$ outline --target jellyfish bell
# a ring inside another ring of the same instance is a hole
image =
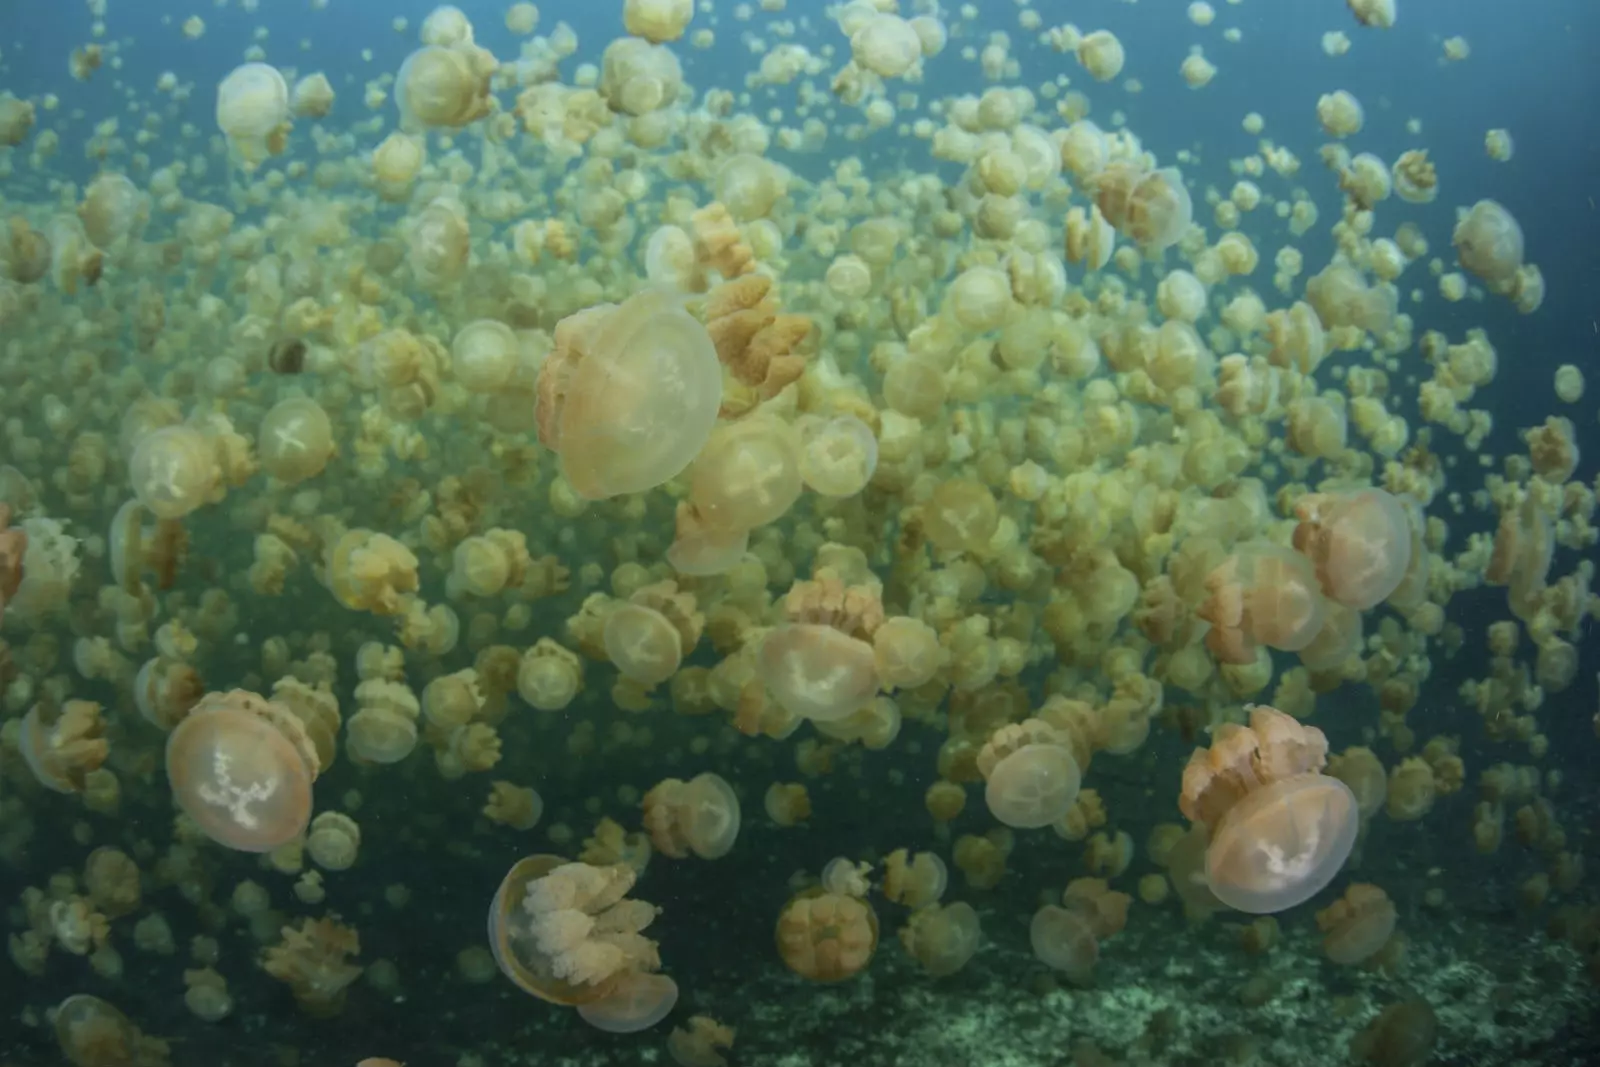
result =
[[[878,684],[873,646],[825,625],[790,623],[775,628],[764,638],[759,654],[761,676],[781,706],[793,714],[821,722],[835,721],[850,716],[867,704],[876,693]]]
[[[1292,908],[1316,895],[1333,880],[1352,851],[1360,826],[1359,809],[1355,796],[1345,783],[1328,775],[1314,774],[1283,780],[1250,793],[1235,805],[1216,828],[1206,855],[1206,874],[1211,889],[1226,906],[1252,914],[1271,914]]]
[[[658,289],[645,289],[619,305],[595,306],[562,320],[556,328],[555,348],[540,370],[538,420],[540,441],[560,455],[562,472],[579,496],[593,500],[650,489],[671,479],[688,467],[710,437],[722,402],[722,368],[707,329],[686,312],[681,299]]]
[[[260,163],[268,156],[282,150],[281,136],[290,121],[290,90],[281,73],[275,67],[254,61],[237,67],[225,77],[218,87],[215,119],[220,129],[249,165]]]
[[[310,821],[312,785],[321,766],[316,750],[302,723],[283,706],[241,690],[207,694],[169,735],[166,748],[167,773],[178,805],[216,842],[241,851],[267,852],[298,838]]]

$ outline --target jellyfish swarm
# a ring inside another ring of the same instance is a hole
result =
[[[562,473],[580,496],[591,500],[647,490],[665,482],[684,470],[709,439],[722,401],[722,370],[709,335],[672,294],[648,288],[619,305],[603,304],[562,319],[555,329],[554,349],[538,376],[537,421],[540,441],[560,456]]]
[[[1348,786],[1338,779],[1319,773],[1326,761],[1327,742],[1322,733],[1273,708],[1258,705],[1250,708],[1250,725],[1226,724],[1217,730],[1210,749],[1196,749],[1184,771],[1180,809],[1193,822],[1204,824],[1211,834],[1206,854],[1206,881],[1219,900],[1238,910],[1261,915],[1286,910],[1314,896],[1336,876],[1353,848],[1360,824],[1358,802]]]

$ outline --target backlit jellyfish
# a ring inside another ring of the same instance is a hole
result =
[[[1173,168],[1165,168],[1147,173],[1129,191],[1121,230],[1138,245],[1150,251],[1159,251],[1177,243],[1188,229],[1193,219],[1192,202],[1180,172]]]
[[[681,664],[684,651],[679,633],[668,619],[652,607],[629,603],[620,605],[607,616],[604,633],[607,654],[623,676],[646,686],[653,686],[671,678]]]
[[[0,602],[4,603],[3,615],[12,622],[36,623],[59,613],[66,607],[71,585],[79,570],[78,541],[67,534],[62,524],[52,518],[36,517],[23,520],[19,529],[7,529],[0,536]]]
[[[1392,595],[1406,575],[1412,552],[1411,526],[1401,501],[1382,489],[1370,488],[1349,493],[1309,494],[1298,501],[1295,511],[1301,520],[1294,533],[1295,547],[1314,565],[1323,590],[1332,599],[1358,611],[1368,610]]]
[[[166,768],[177,804],[214,840],[228,847],[248,852],[267,852],[300,836],[311,819],[312,785],[320,767],[317,752],[302,723],[284,707],[245,690],[207,694],[167,738]]]
[[[1287,910],[1315,895],[1338,874],[1354,845],[1361,821],[1356,797],[1344,782],[1319,772],[1326,761],[1327,741],[1319,730],[1302,725],[1276,709],[1259,705],[1251,707],[1249,727],[1227,723],[1214,732],[1210,749],[1196,749],[1184,771],[1180,808],[1190,820],[1210,828],[1205,870],[1210,889],[1227,906],[1250,913],[1265,914]]]
[[[686,468],[710,436],[722,398],[721,367],[707,331],[685,311],[677,299],[659,290],[646,289],[619,305],[594,306],[562,320],[555,329],[555,347],[540,372],[538,399],[539,439],[560,455],[562,472],[580,496],[596,499],[646,490],[667,481]]]

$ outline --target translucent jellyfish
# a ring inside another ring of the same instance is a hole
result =
[[[107,173],[99,175],[86,190],[78,211],[86,234],[97,247],[108,250],[141,227],[148,214],[148,199],[125,175]]]
[[[267,852],[299,837],[310,820],[313,783],[320,767],[316,750],[300,721],[285,708],[247,691],[207,694],[168,737],[165,764],[176,802],[213,840],[240,851]]]
[[[715,859],[726,855],[733,848],[741,823],[741,809],[737,797],[727,782],[715,773],[705,772],[686,783],[677,779],[667,779],[652,788],[642,801],[644,827],[650,834],[652,843],[658,851],[672,858],[685,858],[691,852],[703,859]]]
[[[1046,905],[1033,915],[1029,931],[1030,945],[1036,958],[1063,974],[1075,985],[1086,986],[1091,983],[1093,969],[1098,960],[1098,944],[1091,920],[1077,909]]]
[[[655,944],[640,933],[657,916],[658,908],[626,897],[636,878],[635,871],[623,864],[599,867],[540,853],[517,862],[505,876],[491,904],[488,917],[489,946],[502,972],[526,992],[555,1004],[574,1005],[604,999],[629,974],[656,970],[660,963]]]
[[[459,128],[487,115],[490,110],[490,80],[497,66],[492,54],[470,45],[455,47],[426,46],[410,54],[403,63],[396,77],[395,99],[400,111],[402,126],[409,131],[424,128]]]
[[[653,686],[671,678],[681,663],[683,654],[682,641],[678,631],[666,617],[653,608],[639,604],[625,603],[615,608],[607,617],[603,635],[607,655],[623,676],[646,686]]]
[[[76,1067],[115,1067],[122,1064],[166,1062],[165,1043],[145,1036],[119,1009],[100,998],[84,994],[76,994],[65,999],[54,1011],[54,1031],[63,1056]]]
[[[1295,548],[1312,561],[1325,593],[1334,600],[1358,611],[1368,610],[1389,597],[1403,581],[1410,563],[1412,547],[1411,525],[1401,501],[1382,489],[1370,488],[1348,493],[1308,494],[1295,505],[1301,521],[1294,533]]]
[[[802,489],[800,440],[792,426],[782,420],[758,414],[715,429],[695,459],[691,472],[689,499],[702,526],[729,532],[754,529],[780,518],[797,500]]]
[[[160,519],[181,519],[208,501],[219,486],[221,475],[211,444],[203,434],[189,426],[177,425],[154,430],[140,437],[129,461],[129,480],[140,502]]]
[[[624,28],[630,33],[656,44],[676,40],[682,35],[692,18],[694,9],[693,0],[624,0],[623,13]]]
[[[520,346],[516,335],[509,326],[494,320],[482,319],[469,323],[457,332],[452,343],[452,369],[456,378],[469,392],[490,393],[502,388],[516,371],[520,360]]]
[[[779,704],[792,714],[824,722],[846,718],[865,706],[877,692],[878,686],[873,645],[821,624],[791,623],[774,628],[763,640],[759,654],[760,676]]]
[[[218,86],[216,112],[218,126],[248,164],[259,163],[282,148],[281,138],[290,120],[290,98],[288,85],[277,69],[262,63],[248,63],[234,69]]]
[[[292,485],[320,474],[334,453],[333,428],[327,413],[316,401],[303,397],[294,397],[278,402],[264,417],[258,435],[257,452],[262,468],[280,481]]]
[[[654,289],[641,291],[620,305],[599,305],[562,320],[555,329],[555,348],[539,373],[538,438],[560,455],[563,474],[581,497],[597,499],[654,488],[683,471],[710,437],[722,400],[722,369],[709,335],[673,296]]]
[[[1509,288],[1523,264],[1524,238],[1520,225],[1508,210],[1494,200],[1481,200],[1474,204],[1459,220],[1453,234],[1453,243],[1462,266],[1498,292]]]
[[[78,541],[69,535],[58,520],[42,517],[25,519],[18,530],[8,530],[0,536],[0,599],[5,617],[22,622],[37,622],[66,609],[72,583],[79,572]]]
[[[800,422],[801,450],[799,460],[799,474],[806,486],[823,496],[838,498],[851,497],[862,491],[870,481],[877,464],[877,441],[870,427],[852,414],[827,418],[813,418]]]
[[[922,59],[922,43],[916,31],[908,21],[892,14],[879,14],[865,20],[850,36],[852,56],[856,63],[883,78],[897,78],[908,74]]]
[[[917,909],[899,932],[900,941],[930,975],[945,976],[959,972],[976,952],[980,942],[980,922],[976,911],[964,901],[944,906],[933,904]]]
[[[1286,910],[1314,896],[1335,877],[1350,854],[1361,825],[1358,799],[1343,781],[1319,772],[1326,762],[1327,743],[1322,733],[1269,706],[1251,706],[1249,727],[1227,723],[1213,732],[1210,749],[1196,749],[1184,771],[1180,808],[1190,820],[1210,828],[1210,843],[1204,856],[1208,887],[1224,905],[1258,915]]]
[[[991,814],[1005,825],[1017,828],[1036,828],[1050,825],[1065,814],[1077,797],[1080,783],[1080,770],[1070,751],[1062,745],[1035,743],[1025,745],[1006,755],[988,772],[985,799]]]
[[[623,37],[613,40],[605,49],[601,58],[599,92],[613,109],[626,115],[641,116],[669,107],[677,100],[683,81],[681,63],[670,49],[636,37]]]
[[[103,765],[111,749],[103,735],[105,726],[99,705],[82,700],[68,700],[59,708],[42,704],[36,705],[23,717],[17,743],[24,762],[38,782],[53,791],[63,793],[84,792],[89,775]]]
[[[1364,883],[1350,885],[1344,896],[1316,914],[1317,926],[1324,932],[1323,945],[1325,954],[1335,963],[1348,965],[1358,963],[1378,953],[1388,941],[1396,926],[1397,914],[1393,902],[1380,887]]]
[[[1145,250],[1158,251],[1177,243],[1187,231],[1193,220],[1192,200],[1177,168],[1163,168],[1144,175],[1129,191],[1125,208],[1125,218],[1120,230]]]
[[[1224,663],[1252,663],[1257,643],[1288,651],[1303,649],[1316,638],[1323,625],[1325,603],[1313,568],[1304,557],[1291,550],[1267,541],[1252,541],[1242,546],[1206,577],[1207,600],[1196,609],[1196,614],[1213,625],[1205,640],[1208,648]]]
[[[628,1034],[648,1029],[666,1017],[677,1003],[679,990],[676,983],[668,976],[634,972],[624,976],[601,998],[580,1003],[576,1010],[583,1020],[598,1029],[611,1033]]]
[[[969,479],[952,479],[940,483],[923,506],[923,524],[928,540],[939,548],[949,551],[984,552],[995,533],[999,520],[998,507],[991,491],[982,483]]]
[[[1086,71],[1097,81],[1108,81],[1117,77],[1125,64],[1125,51],[1119,39],[1108,30],[1098,30],[1082,36],[1077,45],[1077,58]]]
[[[823,892],[800,895],[791,900],[779,915],[776,938],[780,956],[791,971],[809,980],[828,983],[848,979],[863,970],[875,952],[878,936],[878,921],[871,907],[863,900],[843,894]]]
[[[1338,874],[1354,845],[1360,822],[1355,796],[1343,782],[1325,775],[1310,775],[1274,783],[1243,798],[1216,829],[1207,854],[1207,874],[1212,889],[1225,904],[1241,911],[1264,914],[1286,910],[1314,896]]]
[[[880,681],[885,688],[915,689],[931,680],[945,660],[946,654],[935,630],[922,620],[906,616],[895,616],[886,620],[873,634],[874,659]]]

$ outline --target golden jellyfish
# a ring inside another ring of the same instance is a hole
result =
[[[786,623],[771,630],[763,640],[758,656],[761,678],[781,706],[794,715],[822,722],[838,721],[853,714],[870,702],[879,689],[873,645],[827,625],[807,623]]]
[[[459,128],[486,116],[491,110],[490,81],[498,66],[492,54],[469,43],[452,47],[426,46],[410,54],[402,64],[396,78],[395,99],[400,111],[402,127],[408,130],[432,128]]]
[[[1121,41],[1109,30],[1097,30],[1083,36],[1077,43],[1076,54],[1081,65],[1095,80],[1105,82],[1116,78],[1125,64],[1125,51]]]
[[[771,523],[786,513],[799,497],[802,488],[800,439],[794,428],[783,420],[760,414],[716,427],[694,460],[690,478],[689,501],[703,527],[730,532],[751,529]]]
[[[675,1028],[668,1037],[668,1050],[675,1063],[682,1067],[726,1067],[727,1059],[720,1053],[731,1049],[735,1036],[735,1030],[706,1015],[694,1015],[687,1022],[687,1028]]]
[[[948,884],[948,869],[936,853],[920,852],[912,856],[903,848],[892,852],[885,858],[883,888],[884,896],[891,901],[916,909],[936,903],[942,896]]]
[[[1304,557],[1287,548],[1264,541],[1252,541],[1242,546],[1206,577],[1207,600],[1196,609],[1196,616],[1212,624],[1205,638],[1208,649],[1222,662],[1239,664],[1253,662],[1255,645],[1263,644],[1286,651],[1299,651],[1311,643],[1323,628],[1325,605],[1313,568]]]
[[[820,495],[840,499],[854,496],[866,488],[876,470],[879,444],[871,428],[856,416],[847,414],[826,418],[815,417],[802,420],[799,425],[800,447],[798,470],[804,485]]]
[[[104,735],[105,725],[99,704],[78,700],[68,700],[60,708],[37,704],[23,717],[17,743],[25,764],[39,783],[52,791],[63,793],[83,793],[87,786],[88,776],[101,767],[109,756],[110,746]]]
[[[522,859],[506,874],[489,909],[489,937],[491,949],[502,972],[527,993],[556,1004],[573,1005],[604,999],[631,974],[654,972],[661,965],[655,944],[641,933],[660,912],[653,905],[627,897],[637,873],[625,864],[601,866],[570,862],[558,856],[540,854]]]
[[[727,782],[715,773],[705,772],[686,782],[669,778],[657,784],[642,798],[643,823],[656,850],[674,859],[686,858],[691,852],[703,859],[715,859],[726,855],[733,848],[741,823],[741,811],[738,799]]]
[[[852,57],[856,63],[882,78],[898,78],[912,73],[923,57],[922,42],[915,28],[906,20],[894,14],[877,14],[863,20],[861,25],[850,36]]]
[[[1091,983],[1093,969],[1099,958],[1099,948],[1091,920],[1077,909],[1046,905],[1037,911],[1030,922],[1029,934],[1030,946],[1036,958],[1052,968],[1063,973],[1073,985],[1086,986]]]
[[[290,120],[290,98],[288,86],[279,70],[266,64],[253,62],[237,67],[224,78],[217,90],[216,120],[220,129],[248,165],[256,165],[283,149],[283,138]]]
[[[446,287],[465,272],[471,257],[471,234],[466,209],[456,200],[448,196],[435,197],[419,214],[409,220],[407,250],[407,260],[420,283],[426,288],[435,289]],[[390,339],[398,344],[409,335],[398,333]]]
[[[560,455],[562,473],[580,497],[596,499],[648,490],[683,472],[710,438],[722,400],[722,370],[707,329],[686,312],[678,299],[660,290],[646,289],[619,305],[595,306],[561,320],[555,331],[555,345],[538,378],[538,424],[540,441]]]
[[[1158,251],[1177,243],[1192,224],[1192,202],[1181,175],[1175,168],[1162,168],[1144,177],[1129,193],[1125,231],[1131,239],[1147,250]]]
[[[643,116],[671,106],[677,99],[683,84],[681,64],[670,48],[636,37],[620,37],[608,44],[601,57],[598,91],[612,110],[633,116]]]
[[[1364,883],[1355,883],[1348,887],[1343,897],[1316,913],[1317,926],[1324,932],[1323,951],[1334,963],[1348,965],[1359,963],[1375,955],[1385,946],[1395,929],[1397,916],[1394,904],[1380,887]]]
[[[301,836],[311,818],[312,786],[320,767],[318,754],[304,726],[287,708],[245,690],[207,694],[167,738],[166,765],[175,800],[210,838],[228,847],[249,852],[268,852]]]
[[[923,506],[923,528],[929,541],[940,549],[982,554],[995,534],[999,520],[998,506],[991,491],[982,483],[968,479],[952,479],[940,483]]]
[[[815,982],[832,983],[851,978],[866,967],[875,951],[878,939],[878,920],[871,907],[866,901],[845,894],[815,891],[801,894],[790,901],[779,915],[776,931],[778,950],[785,965],[796,974]]]
[[[980,944],[981,930],[979,918],[975,910],[965,902],[957,902],[949,905],[930,904],[915,910],[905,926],[900,929],[898,934],[903,946],[934,977],[948,976],[961,970],[976,952]]]
[[[497,321],[484,319],[469,323],[457,332],[451,344],[451,367],[455,377],[465,388],[474,393],[492,393],[506,385],[518,369],[521,359],[520,343],[511,327]]]
[[[424,19],[419,31],[419,38],[424,44],[442,47],[451,47],[473,43],[475,39],[475,30],[468,16],[455,5],[444,4],[434,8]]]
[[[692,18],[694,9],[693,0],[624,0],[623,11],[623,24],[627,32],[655,44],[678,40],[685,31]]]
[[[1256,915],[1285,911],[1319,893],[1338,873],[1353,849],[1360,824],[1359,805],[1350,788],[1337,778],[1319,773],[1326,760],[1327,743],[1323,734],[1268,706],[1251,706],[1249,727],[1226,723],[1214,732],[1210,749],[1196,749],[1184,771],[1180,808],[1191,821],[1208,827],[1211,839],[1205,855],[1205,873],[1210,890],[1227,906]]]
[[[270,410],[262,421],[258,436],[257,452],[262,469],[283,483],[291,485],[310,479],[321,473],[334,454],[333,428],[327,413],[316,401],[303,397],[282,400]]]
[[[54,1032],[63,1055],[75,1067],[118,1067],[122,1065],[159,1064],[167,1062],[166,1042],[145,1035],[116,1007],[100,998],[84,994],[77,994],[64,999],[52,1012]]]
[[[624,677],[648,687],[666,681],[674,675],[682,661],[684,650],[679,632],[661,612],[642,604],[625,603],[620,605],[607,616],[603,635],[608,657]]]
[[[23,529],[9,526],[12,512],[10,503],[0,503],[0,621],[5,617],[7,604],[17,593],[24,579],[23,566],[28,546],[27,534]]]
[[[176,425],[153,430],[139,439],[129,460],[129,481],[139,501],[159,519],[179,519],[207,503],[220,486],[222,474],[211,444],[201,432],[187,425]]]
[[[968,333],[979,334],[997,329],[1003,324],[1014,306],[1010,282],[1006,274],[995,267],[973,266],[956,277],[945,294],[944,307],[955,323]]]
[[[148,214],[148,199],[125,175],[105,173],[95,178],[85,190],[78,212],[86,234],[94,245],[101,249],[110,249],[141,227]]]
[[[1320,97],[1316,106],[1317,117],[1323,129],[1328,135],[1339,138],[1345,138],[1360,132],[1364,124],[1364,111],[1358,100],[1346,90],[1338,90]]]
[[[292,90],[290,101],[292,113],[297,118],[325,118],[331,110],[335,99],[335,93],[329,80],[324,73],[319,72],[299,78]]]
[[[1003,727],[991,736],[977,757],[977,767],[986,780],[985,800],[991,814],[1004,825],[1016,828],[1037,828],[1050,825],[1066,815],[1078,797],[1082,771],[1065,734],[1039,719],[1028,719],[1022,723]]]
[[[1386,29],[1393,28],[1396,18],[1396,0],[1347,0],[1348,7],[1358,22],[1365,26]]]
[[[1301,520],[1294,533],[1295,548],[1313,563],[1324,592],[1332,599],[1358,611],[1368,610],[1391,596],[1407,574],[1412,552],[1411,525],[1401,500],[1383,489],[1370,488],[1347,493],[1305,495],[1296,503],[1296,512]]]
[[[679,991],[677,985],[671,978],[664,975],[634,972],[623,975],[605,995],[595,1000],[583,1002],[577,1005],[577,1012],[584,1021],[599,1030],[621,1034],[635,1033],[650,1028],[666,1017],[677,1003]]]
[[[887,619],[873,633],[874,662],[880,682],[885,689],[915,689],[929,682],[945,662],[946,653],[935,630],[922,620],[906,616],[895,616]]]
[[[402,201],[408,197],[411,185],[420,172],[426,159],[425,143],[420,136],[414,136],[394,130],[373,151],[371,162],[379,196],[385,200]]]
[[[544,636],[519,659],[516,683],[519,695],[531,706],[542,711],[559,711],[569,706],[582,686],[582,662],[577,655],[549,638]]]
[[[1493,200],[1480,200],[1463,213],[1454,230],[1452,238],[1458,259],[1464,268],[1497,292],[1506,292],[1512,286],[1523,263],[1524,237],[1519,223],[1505,207]]]

